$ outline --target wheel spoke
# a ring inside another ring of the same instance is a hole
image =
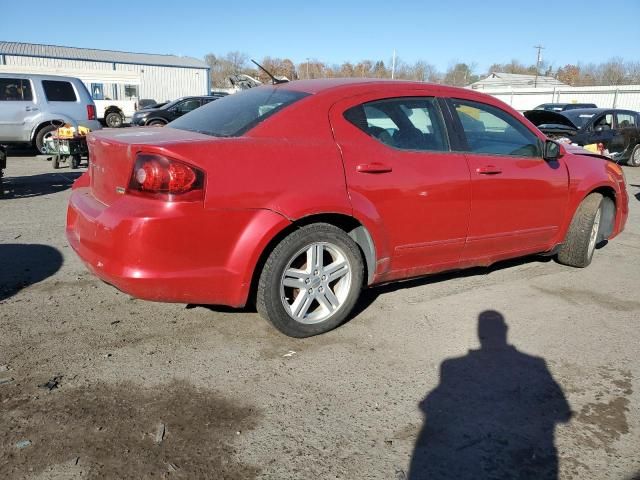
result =
[[[306,289],[302,289],[296,297],[291,307],[291,311],[294,317],[296,317],[303,320],[310,306],[314,299],[314,297],[308,293]]]
[[[307,271],[311,272],[315,269],[320,268],[322,265],[324,248],[322,244],[314,244],[306,251],[307,259]]]
[[[317,295],[318,302],[322,305],[330,312],[339,307],[340,303],[338,299],[329,287],[322,292]]]
[[[285,271],[283,282],[283,286],[287,287],[303,289],[307,286],[305,284],[305,280],[308,276],[307,273],[301,270],[293,268],[290,268]]]
[[[334,262],[327,266],[324,270],[324,274],[328,277],[329,281],[333,281],[342,277],[349,273],[349,266],[347,262],[343,260],[339,260]]]

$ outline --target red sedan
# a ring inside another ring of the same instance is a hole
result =
[[[628,199],[621,167],[600,158],[587,157],[549,140],[522,116],[496,99],[473,91],[429,84],[358,79],[301,81],[257,88],[217,100],[159,129],[133,129],[94,132],[88,137],[92,168],[75,183],[68,210],[67,235],[72,247],[99,278],[136,297],[157,301],[228,305],[238,307],[255,300],[258,311],[278,329],[291,337],[311,336],[333,329],[347,319],[363,287],[448,270],[490,264],[503,259],[538,253],[557,256],[558,262],[582,268],[590,263],[596,246],[623,231],[628,212]]]

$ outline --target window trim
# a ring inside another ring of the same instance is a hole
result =
[[[544,150],[543,145],[544,141],[533,131],[526,125],[515,117],[510,113],[494,105],[476,100],[460,97],[449,97],[445,99],[453,124],[453,129],[458,133],[460,150],[457,152],[468,155],[497,157],[502,158],[533,160],[544,160],[543,155]],[[476,104],[499,110],[511,118],[534,136],[537,140],[539,152],[539,156],[523,156],[484,152],[474,152],[470,150],[462,123],[457,114],[454,101],[466,102],[468,104]]]
[[[365,101],[361,101],[344,109],[341,115],[342,119],[366,137],[379,144],[395,151],[420,154],[423,153],[435,153],[440,154],[455,153],[452,149],[452,144],[450,132],[447,121],[445,117],[441,102],[441,97],[434,95],[401,95],[391,97],[377,98]],[[418,149],[402,148],[385,143],[379,139],[370,135],[345,117],[346,112],[357,107],[363,107],[368,104],[376,104],[385,102],[404,101],[409,101],[417,100],[420,101],[432,101],[435,109],[440,118],[440,123],[442,127],[442,139],[445,143],[443,150]]]

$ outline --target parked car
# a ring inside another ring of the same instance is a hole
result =
[[[2,73],[0,75],[0,143],[9,144],[31,143],[37,150],[44,153],[44,142],[61,124],[68,124],[74,127],[83,126],[96,131],[102,127],[96,116],[96,107],[85,85],[78,78],[46,75]]]
[[[134,129],[125,134],[113,131],[93,132],[88,139],[93,167],[74,184],[67,215],[67,239],[88,267],[101,279],[136,297],[157,301],[242,306],[253,298],[261,315],[286,334],[297,338],[323,333],[343,323],[356,303],[362,287],[449,270],[489,264],[509,258],[533,254],[556,255],[559,262],[578,267],[588,266],[599,242],[616,237],[624,228],[628,213],[628,199],[621,167],[604,159],[574,156],[566,147],[548,139],[517,112],[495,98],[470,90],[418,83],[326,78],[259,87],[228,96],[173,121],[164,129]]]
[[[189,97],[183,97],[172,102],[167,103],[158,108],[146,108],[135,113],[132,118],[132,125],[137,126],[163,126],[185,114],[190,112],[219,98],[218,96],[191,96]]]
[[[98,119],[106,126],[112,128],[118,128],[123,126],[127,120],[131,119],[136,110],[136,100],[113,100],[109,99],[99,100],[94,98],[94,102],[96,105]]]
[[[534,110],[538,110],[553,111],[558,112],[575,109],[586,108],[597,108],[596,104],[590,103],[547,103],[536,106]]]
[[[155,108],[159,108],[165,105],[170,102],[160,102],[158,103],[150,104],[143,107],[139,108],[139,110],[143,110]]]
[[[571,110],[558,113],[536,110],[524,112],[524,116],[551,138],[566,137],[573,143],[581,146],[601,143],[615,162],[627,162],[628,165],[636,167],[640,166],[640,114],[634,111],[618,109],[591,108]]]

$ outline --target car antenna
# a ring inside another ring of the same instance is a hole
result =
[[[254,60],[252,58],[251,61],[252,62],[262,70],[272,79],[274,85],[275,84],[279,84],[286,83],[290,80],[282,79],[278,79],[273,75],[265,68]]]

